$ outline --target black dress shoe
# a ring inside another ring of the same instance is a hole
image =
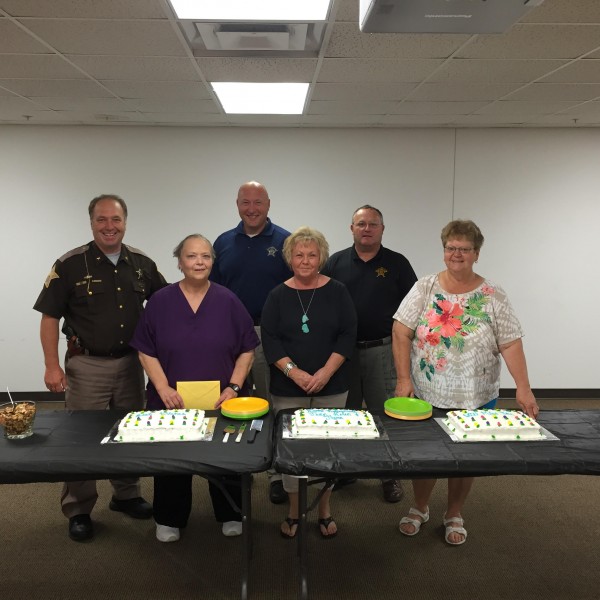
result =
[[[282,480],[275,480],[270,483],[269,494],[270,501],[274,504],[281,504],[287,501],[288,497],[288,493],[284,490]]]
[[[401,483],[400,481],[392,480],[384,480],[382,482],[383,494],[386,501],[390,503],[396,503],[402,500],[404,494]]]
[[[109,506],[110,510],[122,512],[133,518],[140,519],[150,519],[153,515],[153,510],[152,505],[140,497],[124,500],[119,500],[113,497],[110,502]]]
[[[93,538],[93,525],[89,514],[81,514],[70,518],[69,521],[69,536],[72,540],[80,542]]]

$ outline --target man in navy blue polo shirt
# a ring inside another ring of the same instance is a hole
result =
[[[233,229],[225,232],[218,237],[213,245],[217,256],[209,279],[232,290],[240,299],[252,317],[257,332],[260,337],[260,320],[263,306],[270,291],[291,276],[291,272],[283,258],[281,250],[285,239],[289,236],[290,232],[272,223],[268,216],[270,200],[265,186],[255,181],[250,181],[240,186],[236,200],[241,222]],[[256,350],[249,383],[254,385],[255,395],[270,400],[269,387],[270,382],[269,367],[265,360],[261,345]],[[278,503],[284,502],[287,497],[280,480],[271,479],[270,494],[271,501]]]
[[[332,255],[321,272],[344,283],[352,296],[358,316],[358,331],[356,348],[352,360],[351,379],[346,408],[361,409],[364,402],[369,410],[383,411],[385,401],[395,395],[396,376],[391,343],[393,316],[402,300],[417,280],[416,275],[409,262],[403,255],[383,247],[382,240],[384,225],[381,210],[366,204],[354,212],[350,228],[354,239],[353,246]],[[384,480],[383,485],[384,498],[389,502],[398,502],[402,496],[401,483],[394,480]]]

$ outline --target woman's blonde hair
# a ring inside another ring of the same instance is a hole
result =
[[[309,243],[314,242],[318,245],[320,262],[319,263],[319,271],[324,266],[329,257],[329,245],[322,233],[307,226],[302,226],[295,231],[289,236],[285,240],[283,248],[283,256],[288,265],[291,267],[292,252],[297,243]]]

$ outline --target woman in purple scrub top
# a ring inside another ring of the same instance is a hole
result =
[[[255,332],[252,319],[239,299],[229,289],[208,280],[215,256],[212,244],[201,234],[192,234],[183,239],[174,250],[183,279],[156,292],[146,306],[130,345],[138,350],[140,359],[149,380],[147,388],[147,407],[154,410],[184,408],[183,400],[176,390],[178,381],[220,381],[222,391],[214,408],[219,407],[224,400],[246,395],[245,382],[253,361],[254,350],[260,343]],[[154,480],[154,514],[157,540],[164,542],[177,541],[189,518],[192,500],[192,476],[156,476]],[[241,516],[235,512],[220,489],[209,481],[209,489],[216,520],[222,523],[223,534],[227,536],[240,535],[242,531]],[[241,506],[241,490],[238,478],[225,477],[222,483],[237,505]]]

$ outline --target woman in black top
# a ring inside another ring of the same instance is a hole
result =
[[[264,306],[261,321],[263,349],[271,371],[270,390],[275,413],[284,408],[344,408],[349,384],[348,359],[352,354],[356,341],[357,320],[353,302],[344,284],[319,273],[328,258],[328,244],[321,233],[308,227],[301,227],[286,239],[283,250],[284,257],[293,271],[293,276],[272,290]],[[281,525],[282,536],[292,538],[296,535],[298,520],[298,487],[296,478],[283,475],[283,484],[290,500],[288,517]],[[329,502],[331,490],[327,490],[319,502],[319,525],[322,536],[331,537],[338,532],[330,513]]]

